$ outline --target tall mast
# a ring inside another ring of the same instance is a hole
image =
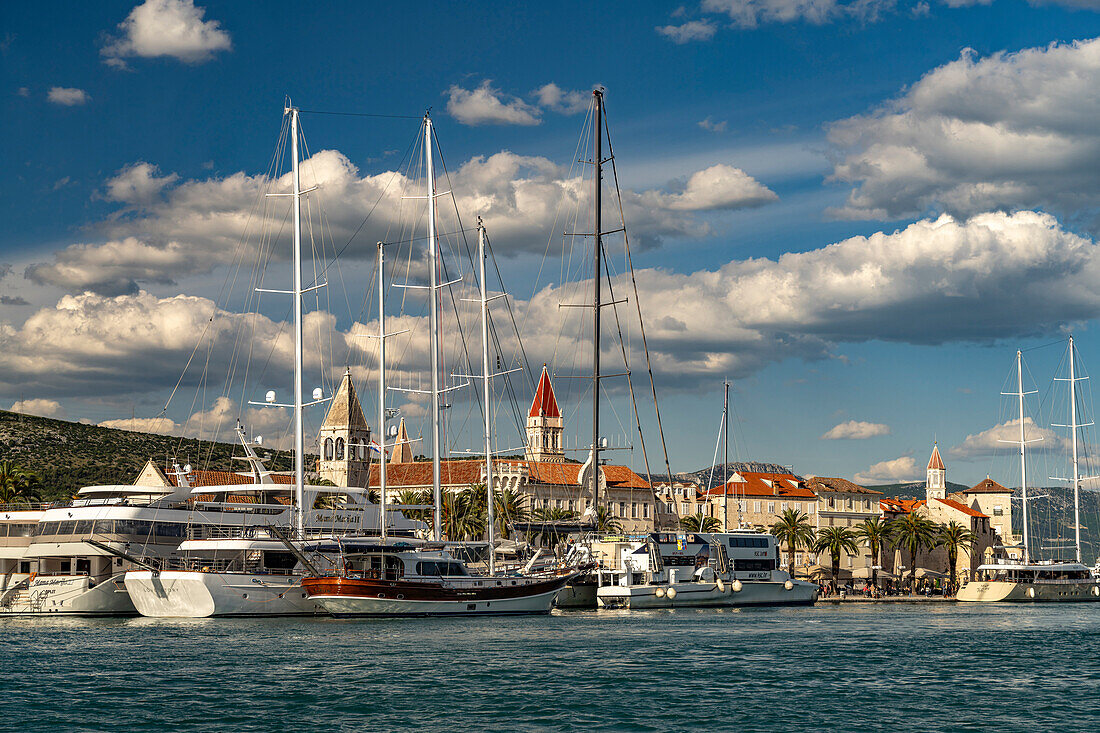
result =
[[[294,463],[294,495],[296,526],[299,537],[304,538],[306,510],[304,504],[304,442],[302,386],[303,376],[302,278],[301,263],[301,193],[299,170],[298,131],[298,109],[290,106],[293,192],[293,299],[295,350],[294,383],[294,401],[293,405],[295,458]]]
[[[432,467],[433,513],[433,538],[438,541],[442,539],[441,520],[441,452],[442,448],[441,431],[440,374],[442,359],[439,332],[439,310],[437,300],[439,285],[438,258],[436,231],[434,167],[432,148],[432,124],[430,115],[424,114],[424,155],[427,184],[428,219],[428,246],[430,265],[430,318],[431,388]]]
[[[387,536],[387,513],[386,458],[385,451],[386,433],[385,429],[386,413],[385,403],[386,389],[386,376],[385,345],[386,341],[385,324],[385,289],[384,266],[384,242],[378,242],[378,282],[379,304],[378,327],[379,354],[378,358],[379,376],[378,382],[379,400],[378,428],[380,436],[378,442],[379,453],[380,523],[381,541],[385,543]]]
[[[1022,351],[1017,351],[1018,390],[1017,394],[1019,407],[1021,477],[1022,493],[1022,511],[1024,555],[1024,564],[1030,562],[1028,539],[1027,492],[1025,446],[1026,445],[1024,419],[1024,393],[1022,379]]]
[[[1069,337],[1069,366],[1070,372],[1069,385],[1070,389],[1069,394],[1071,410],[1073,480],[1075,531],[1075,540],[1076,560],[1079,564],[1082,561],[1080,531],[1079,502],[1079,487],[1080,483],[1077,435],[1078,431],[1076,403],[1075,350],[1073,336]]]
[[[592,437],[592,484],[593,508],[598,514],[600,415],[601,292],[602,222],[602,175],[603,91],[596,88],[593,92],[595,103],[593,128],[594,142],[594,220],[593,321],[593,369],[592,380],[593,414]]]
[[[729,382],[724,380],[723,434],[724,434],[723,491],[723,507],[724,511],[723,522],[723,531],[728,531],[729,527],[728,518],[728,486],[729,482],[728,471],[728,422]]]
[[[479,216],[478,221],[478,253],[480,288],[482,350],[482,362],[484,421],[485,471],[486,479],[488,537],[489,549],[489,575],[495,574],[495,554],[494,550],[495,518],[490,397],[490,373],[488,315],[488,301],[486,279],[485,229]]]

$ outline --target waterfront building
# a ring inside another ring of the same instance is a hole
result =
[[[335,486],[363,487],[369,477],[371,430],[366,420],[349,371],[347,369],[333,398],[326,416],[319,430],[318,439],[320,454],[318,465],[319,479],[331,481]]]

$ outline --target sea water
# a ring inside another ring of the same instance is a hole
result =
[[[0,619],[0,731],[89,731],[640,730],[704,730],[777,731],[806,730],[1089,730],[1100,726],[1100,604],[1031,605],[871,604],[782,609],[559,613],[546,617],[382,620],[287,619]]]

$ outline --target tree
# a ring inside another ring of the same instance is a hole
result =
[[[838,586],[841,555],[845,552],[852,556],[859,552],[855,534],[847,527],[834,526],[819,528],[811,548],[815,553],[829,552],[831,559],[831,569],[834,588]]]
[[[795,552],[801,548],[808,548],[813,544],[815,537],[815,532],[806,514],[794,509],[786,509],[772,527],[771,532],[775,536],[777,543],[786,545],[788,556],[788,573],[794,578]]]
[[[921,549],[932,549],[937,543],[937,531],[936,524],[929,519],[919,516],[914,511],[896,518],[890,522],[889,529],[893,545],[908,554],[910,574],[910,595],[914,593],[915,583],[916,557]]]
[[[685,517],[680,520],[680,524],[681,528],[687,531],[698,532],[715,532],[719,530],[720,523],[717,518],[707,516],[700,512],[692,516]]]
[[[877,585],[877,568],[880,564],[882,545],[890,539],[889,524],[878,517],[865,520],[855,528],[854,533],[859,541],[864,542],[871,551],[872,569],[872,586]]]
[[[534,519],[545,524],[542,529],[533,533],[532,539],[539,538],[544,545],[555,547],[561,542],[563,535],[552,523],[575,520],[577,517],[576,512],[561,508],[553,507],[540,509],[534,511]]]
[[[612,515],[610,506],[602,505],[596,508],[596,529],[597,533],[612,534],[618,534],[622,532],[622,524]]]
[[[514,490],[505,488],[494,492],[494,503],[495,519],[498,524],[499,536],[507,539],[509,534],[508,528],[512,522],[522,522],[527,520],[529,516],[526,506],[526,498]]]
[[[41,483],[38,476],[34,473],[9,460],[2,460],[0,464],[0,504],[30,503],[39,498],[38,491]]]
[[[432,503],[431,493],[426,490],[405,489],[397,493],[397,502],[401,504],[412,506],[423,505],[427,505]],[[402,512],[407,518],[420,521],[428,521],[430,518],[430,510],[422,509],[403,509]]]
[[[969,529],[956,521],[952,520],[946,525],[941,525],[938,534],[938,543],[947,549],[948,559],[949,593],[953,595],[956,591],[957,579],[956,567],[960,548],[966,548],[968,554],[972,553],[974,544],[977,540],[977,536]]]

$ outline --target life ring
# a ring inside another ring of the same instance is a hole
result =
[[[1034,587],[1031,587],[1027,589],[1027,596],[1030,598],[1034,599],[1036,596],[1036,591]]]
[[[666,592],[666,597],[671,601],[676,597],[677,593],[676,588],[669,587]]]
[[[716,578],[716,586],[718,591],[724,593],[725,591],[725,584],[722,578]]]
[[[1100,596],[1100,586],[1096,586],[1094,585],[1091,589],[1091,591],[1092,595],[1096,596]]]

